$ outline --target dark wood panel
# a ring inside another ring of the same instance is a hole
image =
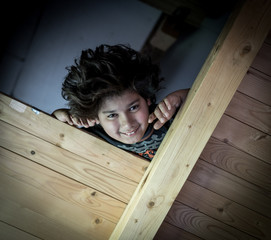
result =
[[[194,183],[188,180],[183,187],[176,200],[194,209],[228,225],[245,232],[248,234],[261,239],[268,239],[271,235],[270,229],[271,225],[271,220],[231,200],[213,192]],[[171,214],[175,214],[173,211]]]
[[[271,45],[267,44],[268,43],[263,43],[263,44],[257,55],[254,60],[250,67],[252,67],[266,74],[267,75],[271,76]]]
[[[248,240],[257,239],[234,228],[220,222],[198,211],[178,202],[174,202],[172,207],[165,220],[174,225],[178,226],[182,226],[183,229],[196,235],[204,239],[209,240],[220,240],[224,239],[231,240]]]
[[[243,79],[241,83],[238,88],[238,92],[239,91],[253,98],[270,106],[271,106],[271,93],[270,95],[271,89],[271,77],[260,72],[252,68],[251,67]]]
[[[199,240],[202,239],[180,228],[170,224],[165,221],[164,221],[160,227],[154,238],[154,240]]]
[[[271,217],[271,199],[270,192],[256,186],[223,170],[216,167],[204,161],[199,159],[197,163],[189,176],[189,180],[222,196],[259,213],[267,217]]]
[[[270,31],[267,36],[265,40],[265,44],[266,43],[271,45],[271,31]]]
[[[41,238],[39,238],[21,230],[15,227],[9,225],[5,223],[0,221],[0,239],[5,240],[41,240]]]
[[[264,162],[250,155],[231,146],[212,137],[211,137],[203,151],[200,157],[201,158],[215,166],[216,166],[241,178],[249,182],[257,185],[271,192],[271,165]]]
[[[222,141],[234,146],[239,149],[248,153],[270,164],[271,162],[271,136],[260,131],[256,129],[234,119],[226,115],[223,115],[216,128],[212,135],[214,137]]]
[[[236,119],[262,131],[269,134],[271,133],[271,106],[266,105],[250,97],[239,92],[236,92],[234,96],[226,110],[225,113]],[[271,96],[271,92],[270,90],[270,94]]]

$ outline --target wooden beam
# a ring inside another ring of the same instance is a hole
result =
[[[225,26],[191,89],[185,104],[178,114],[167,134],[154,159],[151,163],[115,229],[111,236],[111,239],[152,239],[169,210],[176,197],[186,180],[211,135],[239,85],[260,48],[270,28],[271,20],[271,5],[270,1],[262,1],[248,0],[243,3],[233,12],[232,16]]]

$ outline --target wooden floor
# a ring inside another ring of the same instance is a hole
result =
[[[172,239],[192,240],[197,239],[215,240],[228,239],[271,239],[271,117],[271,34],[269,34],[262,47],[246,75],[209,141],[167,216],[156,235],[155,240]]]

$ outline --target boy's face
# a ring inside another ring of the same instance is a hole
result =
[[[100,124],[108,135],[114,139],[127,144],[133,144],[137,142],[141,141],[148,126],[149,109],[150,101],[147,101],[143,98],[136,92],[127,90],[122,95],[118,96],[109,97],[105,99],[98,113],[98,120]]]

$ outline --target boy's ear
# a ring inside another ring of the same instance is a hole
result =
[[[147,101],[147,105],[150,106],[151,105],[151,101],[148,97]]]

